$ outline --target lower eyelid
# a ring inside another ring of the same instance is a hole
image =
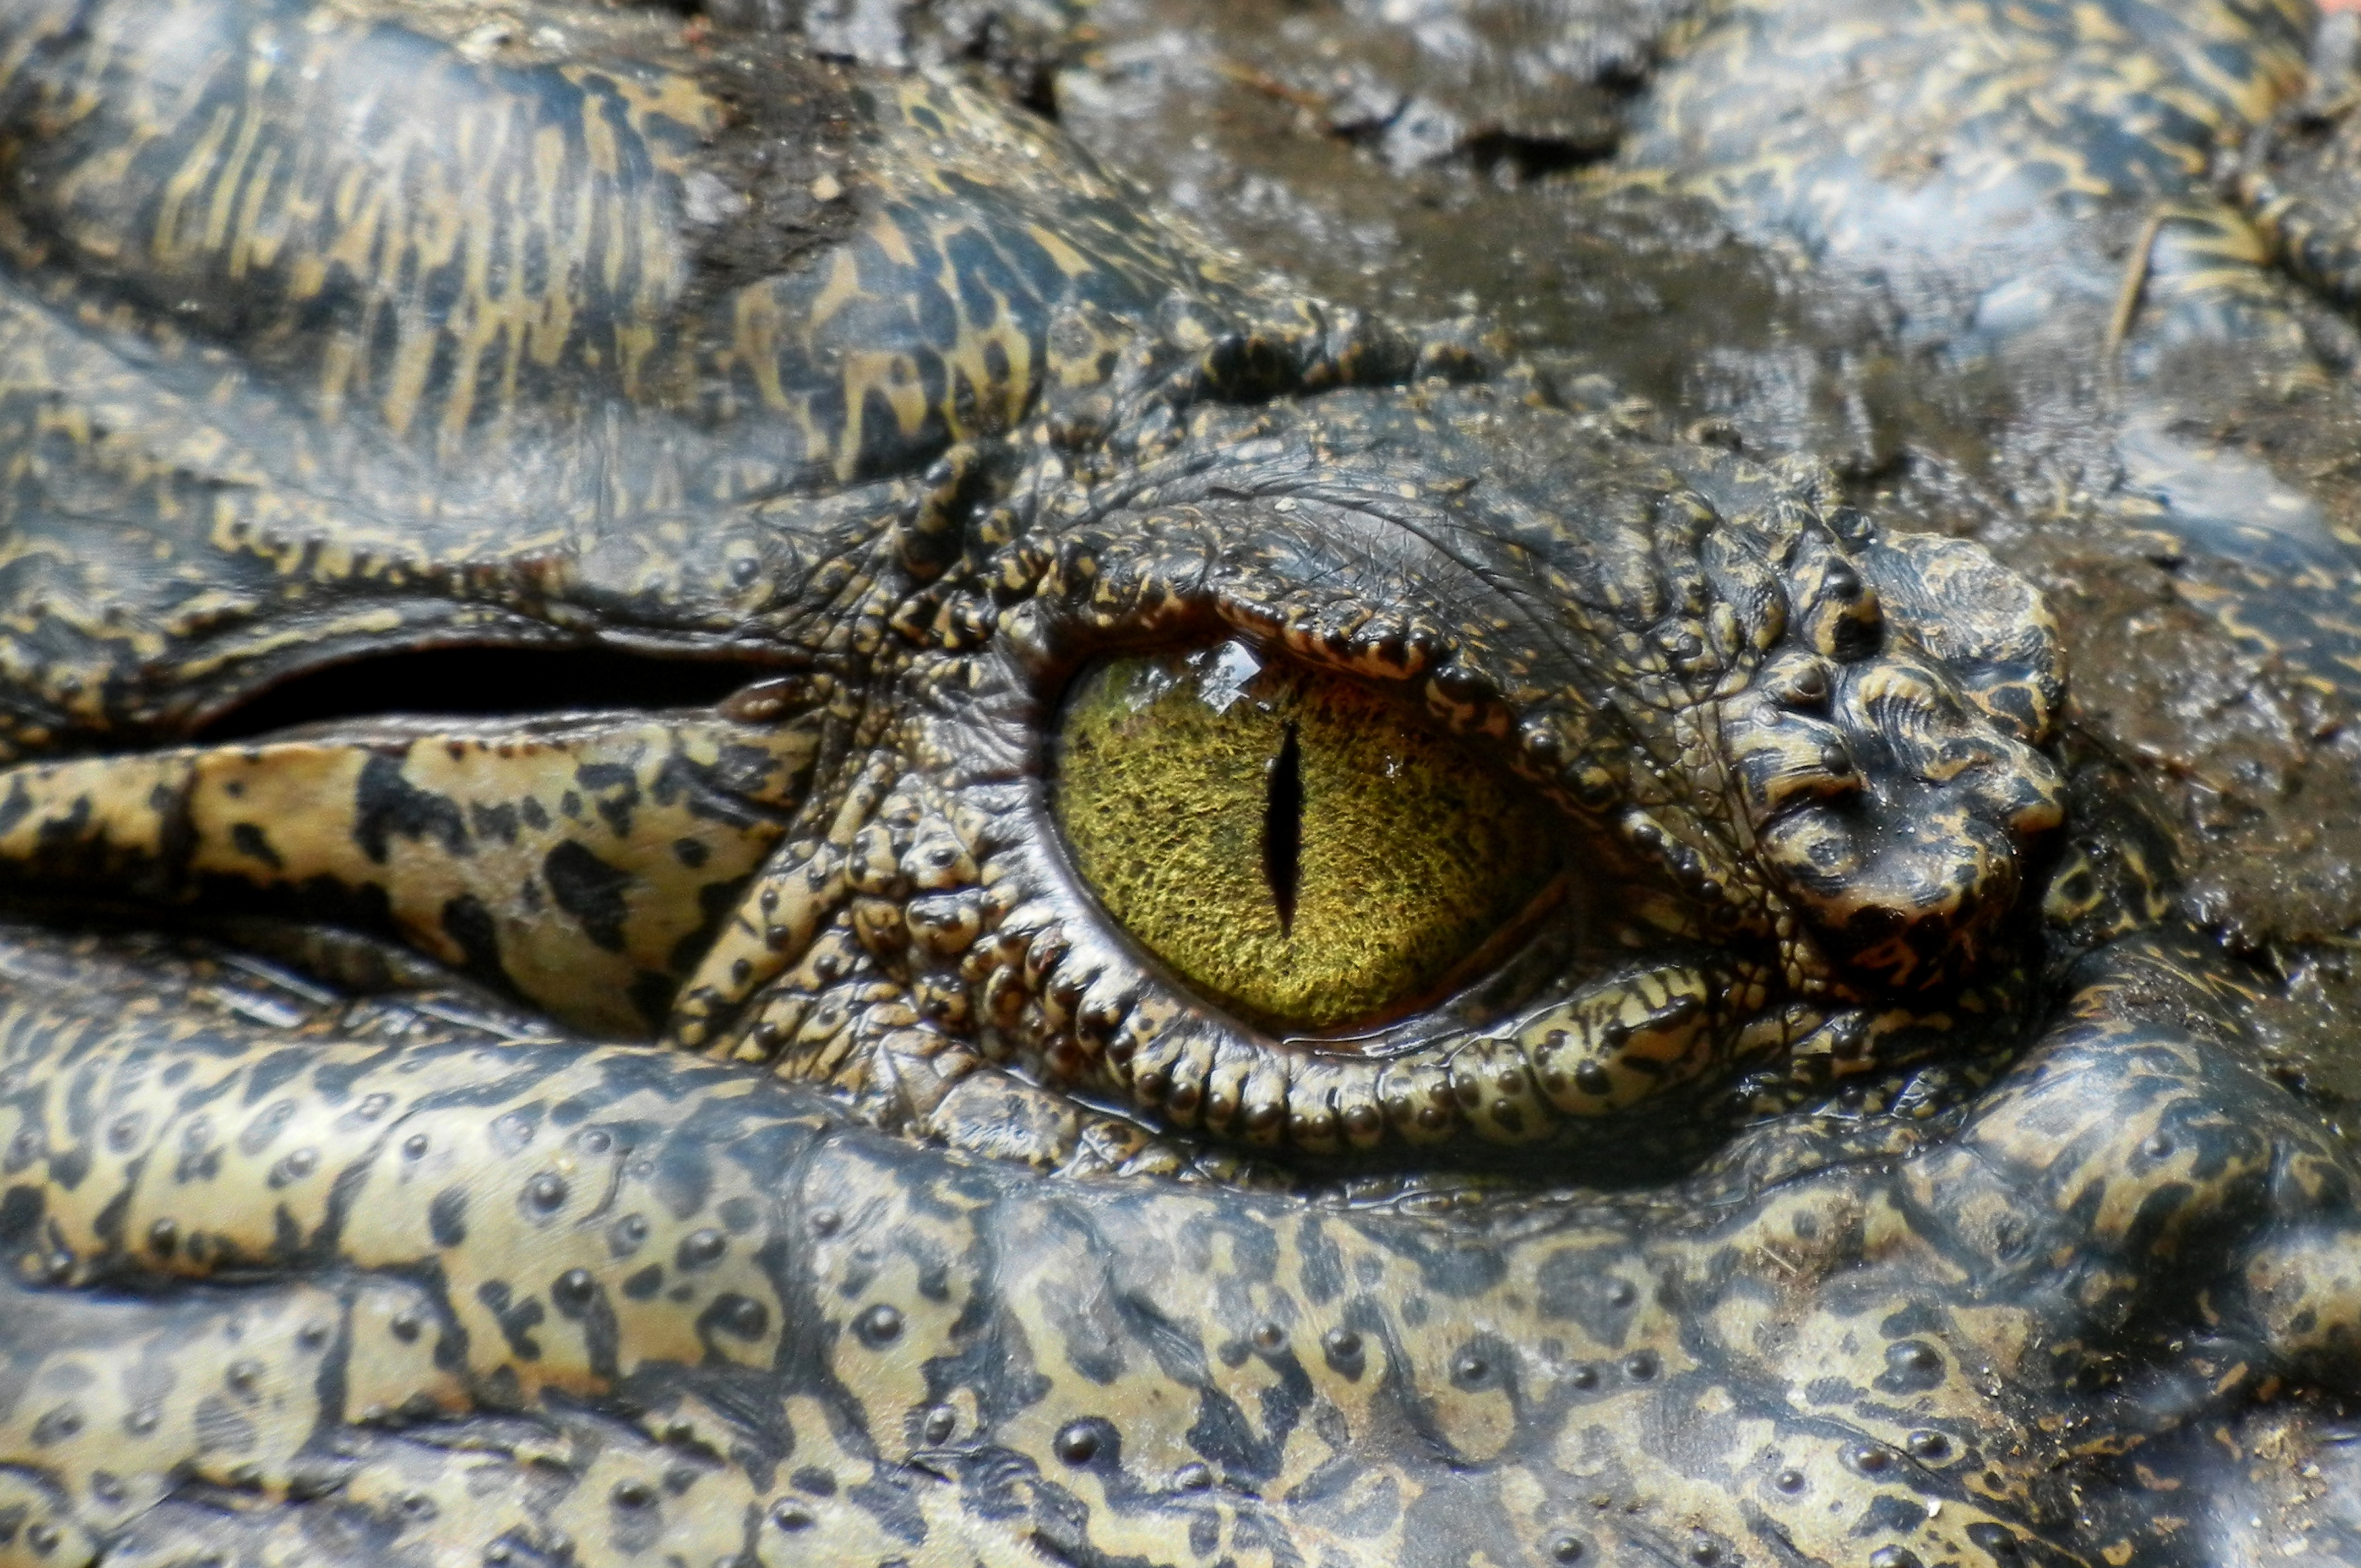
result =
[[[1620,1113],[1743,1059],[1742,1045],[1766,1048],[1774,1042],[1741,1039],[1739,1027],[1767,998],[1766,978],[1722,961],[1654,965],[1592,982],[1571,996],[1533,1010],[1462,1048],[1454,1059],[1454,1077],[1477,1090],[1478,1101],[1467,1110],[1482,1133],[1505,1142],[1540,1137],[1553,1130],[1556,1120],[1598,1117]]]

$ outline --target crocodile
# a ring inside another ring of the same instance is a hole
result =
[[[0,1563],[2199,1564],[2287,1555],[2361,1562],[2361,1482],[2349,1452],[2361,1284],[2353,1149],[2257,1044],[2268,979],[2186,918],[2142,780],[2068,722],[2064,628],[1981,543],[1893,527],[1809,457],[1748,455],[1455,323],[1413,328],[1303,293],[1152,214],[1054,126],[956,74],[851,60],[702,17],[451,0],[22,0],[0,18]],[[2276,11],[2208,10],[2186,82],[2117,63],[2182,108],[2220,88],[2258,121],[2301,30]],[[2185,129],[2143,91],[2088,93],[2076,133],[2163,139]],[[2205,300],[2299,286],[2257,254]],[[2308,254],[2333,258],[2331,201],[2303,209]],[[1681,176],[1736,210],[1768,186]]]

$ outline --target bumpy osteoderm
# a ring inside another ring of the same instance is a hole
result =
[[[811,1095],[717,1063],[448,1022],[446,1003],[319,1003],[245,970],[12,931],[0,949],[0,1133],[9,1198],[9,1562],[87,1563],[101,1546],[167,1559],[189,1545],[316,1563],[386,1563],[417,1552],[620,1564],[639,1556],[865,1567],[909,1560],[1401,1563],[1653,1561],[2213,1563],[2216,1534],[2181,1499],[2214,1491],[2256,1447],[2339,1464],[2303,1406],[2250,1409],[2251,1391],[2339,1367],[2350,1354],[2351,1171],[2277,1089],[2188,1035],[2105,1021],[2117,997],[2209,1011],[2174,985],[2169,950],[2092,978],[2085,1016],[2026,1058],[1964,1123],[1891,1123],[1850,1144],[1842,1120],[1763,1128],[1699,1176],[1642,1197],[1506,1203],[1455,1217],[1169,1185],[1045,1179],[848,1129]],[[2321,1528],[2323,1513],[2290,1497],[2269,1504],[2275,1530]]]

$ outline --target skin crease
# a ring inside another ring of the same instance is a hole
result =
[[[2172,913],[2169,868],[2119,771],[2063,743],[2056,626],[2033,593],[1973,544],[1877,530],[1811,462],[1754,463],[1574,396],[1456,330],[1418,335],[1287,293],[1159,228],[1054,133],[955,82],[818,63],[775,39],[688,38],[674,18],[551,8],[489,39],[463,7],[42,2],[0,18],[0,441],[8,452],[0,774],[0,1256],[9,1266],[0,1402],[0,1562],[623,1563],[2221,1563],[2281,1549],[2361,1562],[2344,1417],[2361,1321],[2351,1152],[2257,1062],[2250,980]],[[1060,703],[1096,659],[1225,639],[1419,709],[1549,826],[1581,889],[1502,943],[1466,987],[1328,1051],[1275,1038],[1178,982],[1098,902],[1046,794]],[[480,641],[744,661],[747,688],[720,706],[500,723],[352,718],[210,745],[203,723],[274,680],[357,653]]]

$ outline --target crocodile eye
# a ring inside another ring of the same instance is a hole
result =
[[[1361,681],[1259,655],[1241,643],[1230,642],[1185,653],[1110,658],[1085,670],[1071,687],[1060,720],[1051,807],[1082,881],[1131,937],[1178,975],[1242,1016],[1275,1030],[1313,1032],[1378,1023],[1446,989],[1552,885],[1558,872],[1557,839],[1548,807],[1404,697]]]

